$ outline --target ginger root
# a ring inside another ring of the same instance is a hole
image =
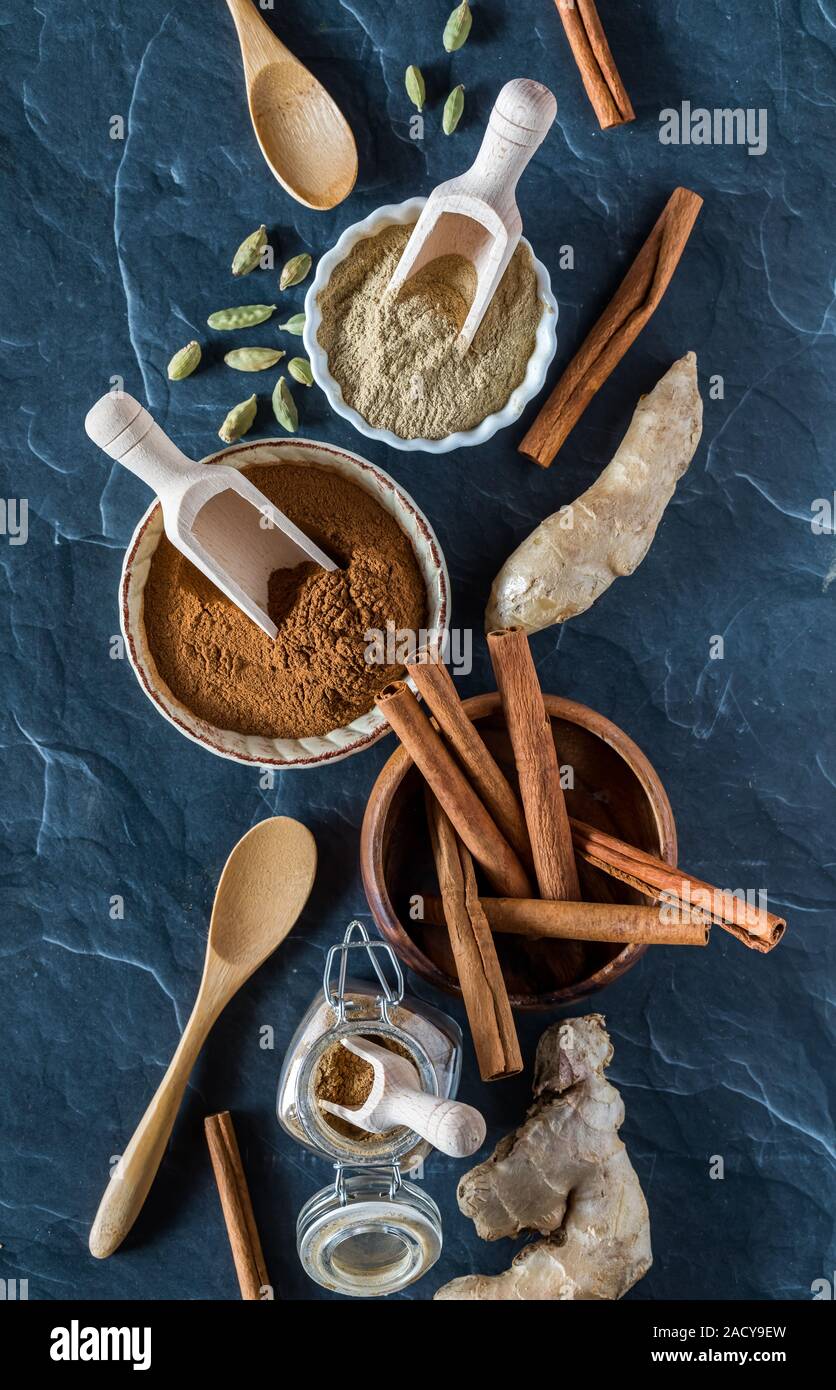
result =
[[[461,1211],[472,1218],[482,1239],[493,1240],[532,1231],[546,1237],[521,1249],[508,1270],[497,1276],[469,1275],[449,1282],[434,1295],[439,1300],[612,1300],[620,1298],[647,1272],[652,1262],[648,1211],[642,1190],[618,1131],[625,1117],[621,1095],[603,1076],[614,1052],[601,1015],[592,1014],[551,1026],[539,1040],[535,1062],[534,1101],[523,1124],[500,1142],[491,1157],[461,1178],[457,1195]]]
[[[696,450],[702,432],[702,403],[698,386],[695,354],[690,352],[671,367],[649,394],[640,399],[628,430],[613,459],[587,491],[570,506],[548,517],[511,554],[494,581],[486,613],[486,630],[517,625],[530,634],[586,611],[617,577],[631,575],[645,557],[679,478],[685,473]]]

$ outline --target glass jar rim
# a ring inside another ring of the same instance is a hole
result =
[[[385,1136],[380,1136],[380,1143],[374,1143],[374,1135],[365,1140],[354,1141],[341,1135],[329,1125],[315,1095],[316,1070],[321,1057],[344,1037],[355,1035],[389,1037],[397,1040],[409,1054],[418,1070],[422,1090],[431,1095],[439,1094],[438,1077],[429,1056],[421,1043],[410,1034],[389,1021],[378,1019],[355,1019],[340,1023],[317,1038],[310,1048],[301,1068],[297,1084],[297,1108],[298,1120],[310,1143],[321,1152],[338,1162],[354,1167],[375,1166],[405,1158],[421,1143],[421,1136],[406,1128],[395,1131],[390,1140],[384,1143]]]

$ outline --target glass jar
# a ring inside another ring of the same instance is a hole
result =
[[[312,1001],[289,1046],[279,1079],[277,1111],[280,1124],[294,1139],[332,1162],[337,1173],[334,1184],[316,1193],[303,1208],[297,1222],[297,1249],[304,1269],[317,1284],[343,1294],[366,1297],[396,1292],[420,1277],[437,1261],[442,1242],[440,1213],[431,1198],[405,1176],[416,1172],[432,1147],[412,1130],[399,1125],[382,1134],[366,1133],[325,1113],[316,1096],[320,1060],[345,1037],[362,1034],[407,1056],[417,1070],[423,1091],[447,1099],[456,1096],[461,1070],[461,1032],[454,1020],[431,1006],[405,995],[402,970],[389,944],[371,939],[364,925],[355,921],[348,926],[343,941],[329,948],[321,989]],[[348,974],[349,957],[371,964],[375,979],[367,980]]]

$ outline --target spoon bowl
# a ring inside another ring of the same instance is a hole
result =
[[[237,990],[279,945],[292,928],[311,890],[316,870],[316,846],[313,836],[306,826],[288,817],[274,817],[255,824],[238,842],[227,860],[218,883],[211,916],[203,981],[221,964],[235,972]]]
[[[243,59],[250,114],[256,138],[267,163],[279,183],[299,202],[315,210],[328,210],[347,198],[357,179],[358,162],[354,136],[338,106],[310,71],[280,42],[249,0],[227,0],[237,31]]]

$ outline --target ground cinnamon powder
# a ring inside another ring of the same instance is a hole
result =
[[[341,568],[330,574],[312,563],[273,573],[267,607],[279,633],[273,642],[162,536],[152,560],[144,592],[144,621],[148,644],[159,674],[174,696],[198,717],[222,729],[269,738],[294,738],[326,734],[370,711],[377,691],[402,674],[402,667],[370,664],[366,659],[369,629],[386,630],[387,622],[415,631],[426,625],[426,588],[411,544],[393,517],[366,491],[329,468],[290,464],[250,466],[245,473],[270,501],[302,528]]]

